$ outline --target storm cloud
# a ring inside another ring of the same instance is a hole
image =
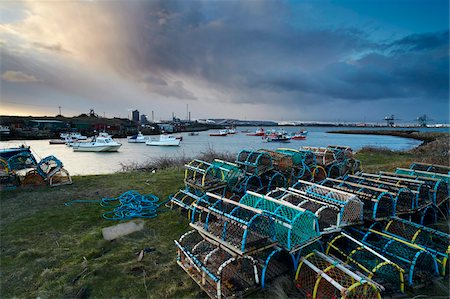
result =
[[[81,102],[102,105],[110,101],[111,114],[124,109],[123,105],[148,109],[159,109],[167,114],[177,106],[187,103],[196,108],[197,117],[242,117],[232,113],[242,105],[251,107],[245,115],[253,118],[322,120],[334,120],[337,116],[323,111],[336,111],[335,106],[354,105],[355,110],[381,104],[385,109],[386,113],[410,113],[413,119],[419,111],[417,104],[427,102],[428,112],[441,119],[448,120],[449,72],[449,33],[447,29],[427,32],[415,32],[386,28],[383,38],[371,27],[355,22],[330,24],[321,20],[326,17],[318,6],[311,3],[294,3],[282,1],[211,2],[205,1],[116,1],[112,2],[95,2],[25,3],[23,9],[30,11],[21,19],[0,26],[3,41],[2,74],[28,73],[31,78],[42,78],[41,86],[19,87],[4,77],[2,92],[7,98],[25,100],[37,88],[48,93],[69,98],[72,94]],[[342,119],[350,119],[355,112],[346,114],[342,109]],[[368,116],[375,120],[380,119],[382,115]],[[405,108],[405,103],[410,103],[412,107]]]

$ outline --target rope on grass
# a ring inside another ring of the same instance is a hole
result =
[[[107,220],[127,220],[135,218],[144,218],[149,219],[154,218],[158,215],[157,210],[160,206],[165,204],[167,201],[158,203],[160,198],[152,194],[141,195],[141,194],[133,189],[122,194],[116,198],[103,198],[100,200],[75,200],[65,203],[66,206],[70,206],[74,203],[99,202],[102,207],[107,208],[112,208],[113,210],[103,213],[103,218]]]

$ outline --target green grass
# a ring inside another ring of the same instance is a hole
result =
[[[100,229],[120,222],[103,220],[102,215],[106,210],[97,203],[83,203],[65,207],[64,202],[76,199],[99,199],[103,197],[114,197],[133,188],[142,193],[154,193],[162,200],[182,186],[182,174],[180,170],[172,169],[154,173],[124,173],[109,175],[75,177],[73,185],[54,188],[23,189],[1,193],[1,297],[83,298],[88,297],[107,298],[118,297],[151,298],[198,297],[201,293],[197,287],[175,263],[175,252],[173,241],[188,229],[188,222],[175,212],[165,209],[154,219],[146,220],[144,230],[112,241],[104,241]],[[147,247],[152,247],[156,250],[146,254],[141,262],[137,261],[136,253]]]
[[[374,172],[382,170],[385,171],[394,171],[398,167],[404,167],[408,168],[411,163],[418,160],[418,157],[414,154],[410,152],[396,151],[392,151],[388,149],[372,148],[364,148],[355,154],[355,158],[361,161],[362,165],[362,169],[366,172]]]

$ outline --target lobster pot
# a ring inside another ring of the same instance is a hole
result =
[[[298,150],[287,148],[278,148],[276,151],[285,155],[287,155],[291,156],[293,163],[294,167],[300,167],[302,163],[308,166],[315,166],[316,164],[316,158],[315,154],[311,151],[307,150],[301,150],[303,149]]]
[[[429,205],[421,208],[410,214],[399,214],[398,217],[402,219],[403,219],[423,225],[431,225],[436,223],[438,219],[438,214],[439,216],[440,212],[437,207],[431,204]]]
[[[330,163],[327,165],[325,167],[327,173],[327,177],[330,178],[337,178],[342,177],[345,173],[346,162],[345,161],[343,162],[335,161],[331,163]]]
[[[204,161],[195,159],[185,165],[185,184],[195,189],[199,190],[203,192],[217,190],[223,190],[227,186],[226,177],[228,171],[220,167]]]
[[[10,172],[16,172],[20,170],[29,169],[35,169],[37,166],[37,162],[35,158],[29,150],[28,150],[15,155],[9,158],[8,158],[7,162],[8,164],[8,168]]]
[[[304,209],[310,211],[315,214],[318,219],[320,233],[329,233],[338,230],[342,227],[362,222],[362,214],[363,206],[361,201],[355,195],[350,195],[347,200],[325,200],[320,196],[310,195],[302,190],[301,186],[295,185],[300,189],[293,188],[277,190],[284,195],[279,199],[288,202],[296,206]]]
[[[344,226],[360,223],[363,219],[363,203],[356,195],[338,190],[330,188],[326,186],[299,180],[292,188],[288,188],[292,196],[286,197],[286,201],[291,201],[295,205],[312,207],[313,204],[322,204],[324,207],[315,212],[317,214],[326,209],[325,206],[332,210],[338,211],[335,222],[332,223],[330,220],[335,218],[329,218],[331,210],[327,212],[328,216],[324,217],[323,222],[325,226],[329,224],[328,230],[338,229]]]
[[[389,192],[385,190],[368,186],[365,186],[340,180],[331,179],[327,179],[321,183],[329,187],[351,193],[357,195],[359,199],[363,201],[364,205],[364,218],[368,220],[383,220],[395,215],[396,207],[396,202],[394,196]]]
[[[20,185],[24,187],[35,187],[42,186],[46,185],[46,182],[42,176],[38,173],[36,169],[30,169],[24,174],[26,175],[20,175],[19,177],[20,181]]]
[[[182,236],[179,241],[175,241],[177,248],[177,262],[180,267],[185,270],[190,277],[205,291],[210,298],[229,298],[242,297],[254,291],[259,288],[259,278],[255,259],[249,256],[234,257],[228,252],[202,238],[202,237],[197,231],[190,231]]]
[[[346,268],[342,263],[337,260],[317,251],[315,251],[301,258],[297,270],[295,280],[297,287],[306,298],[372,298],[381,298],[380,291],[376,285],[368,278],[358,273],[357,274]]]
[[[443,174],[450,174],[450,167],[443,165],[430,164],[424,163],[415,162],[410,165],[410,169],[414,170],[430,172],[438,173]]]
[[[391,186],[399,188],[408,188],[415,194],[417,206],[421,207],[434,202],[432,195],[433,191],[432,191],[434,183],[431,185],[424,181],[420,181],[406,178],[402,178],[394,176],[388,176],[379,174],[359,173],[358,175],[348,176],[362,183],[364,181],[368,184],[370,183],[375,185],[379,184],[380,187],[385,186]]]
[[[273,168],[273,164],[272,157],[268,153],[256,151],[242,150],[238,155],[236,160],[236,164],[238,164],[245,172],[256,175],[260,175],[267,171],[271,170]]]
[[[317,217],[311,212],[293,205],[292,204],[252,192],[247,192],[238,203],[263,211],[275,220],[275,237],[279,246],[289,251],[293,251],[299,249],[320,237],[319,227]]]
[[[179,211],[181,215],[182,215],[191,221],[193,221],[196,219],[202,219],[202,207],[207,207],[211,204],[211,200],[207,195],[199,196],[190,192],[186,190],[180,190],[173,195],[169,196],[170,201],[165,205],[170,209]],[[197,208],[198,205],[201,208]]]
[[[430,228],[413,222],[398,218],[392,218],[381,231],[384,233],[403,239],[413,244],[417,244],[436,256],[441,275],[445,275],[447,268],[447,262],[450,251],[450,235],[446,233],[436,230]]]
[[[408,175],[396,173],[384,172],[380,172],[380,175],[387,176],[394,176],[402,180],[402,184],[405,181],[416,181],[421,182],[427,186],[430,190],[430,197],[432,202],[437,206],[439,206],[446,201],[449,197],[450,190],[449,189],[448,183],[444,180],[434,178],[422,177],[415,175]]]
[[[42,159],[38,164],[36,169],[39,174],[47,181],[50,186],[56,186],[60,185],[71,184],[72,180],[70,175],[67,170],[63,168],[63,164],[60,160],[53,156],[49,156]]]
[[[18,178],[14,173],[10,173],[9,171],[8,164],[6,160],[0,158],[0,190],[9,190],[17,188],[17,187],[20,183],[20,182]]]
[[[286,172],[290,172],[294,164],[293,163],[293,159],[291,155],[284,154],[276,151],[273,151],[265,149],[259,149],[258,152],[266,153],[271,156],[273,165],[276,170],[286,173]]]
[[[433,172],[424,171],[408,169],[401,168],[397,168],[395,172],[395,173],[408,175],[426,178],[432,178],[442,180],[446,182],[448,184],[450,181],[450,176],[449,174],[445,174]]]
[[[263,193],[269,192],[278,188],[282,188],[287,186],[287,180],[285,176],[280,172],[272,170],[266,173],[261,176],[261,181],[263,186],[263,190],[260,191],[265,192]],[[249,190],[252,191],[254,190]]]
[[[407,213],[411,213],[415,209],[419,208],[417,201],[417,191],[413,191],[407,187],[393,185],[389,183],[381,183],[376,181],[364,179],[354,176],[346,176],[344,180],[348,183],[357,186],[375,188],[380,189],[396,195],[396,214]],[[430,202],[425,202],[424,200],[423,204],[426,205],[430,204]]]
[[[263,247],[272,246],[275,244],[275,223],[273,219],[265,215],[259,210],[240,205],[236,205],[236,203],[227,199],[221,199],[216,195],[207,193],[208,196],[219,199],[215,203],[208,207],[203,209],[203,213],[207,214],[205,222],[198,220],[190,225],[199,231],[199,232],[215,242],[219,243],[240,255],[255,251]]]
[[[353,152],[352,148],[351,148],[347,146],[329,145],[328,144],[327,148],[333,150],[333,151],[337,151],[342,152],[346,159],[354,158],[353,157]]]
[[[361,171],[361,161],[353,158],[349,158],[345,160],[342,170],[342,176],[344,176],[350,174],[354,174],[360,171]]]
[[[351,231],[356,233],[358,241],[362,235],[361,242],[375,250],[405,270],[405,280],[409,286],[429,282],[432,277],[438,275],[438,267],[436,261],[431,253],[403,240],[394,238],[388,235],[370,229],[368,232],[362,232],[354,230]]]
[[[335,150],[327,148],[319,147],[312,147],[304,146],[300,148],[301,152],[303,150],[312,152],[316,157],[316,163],[322,165],[328,165],[335,162],[335,161],[342,162],[345,160],[345,154],[340,150]]]
[[[267,284],[272,282],[277,278],[281,276],[288,276],[289,278],[293,277],[294,271],[295,273],[294,264],[292,258],[288,251],[284,250],[280,248],[268,248],[268,249],[258,252],[252,255],[253,258],[258,261],[258,265],[260,277],[261,287],[264,289],[267,285]]]
[[[312,177],[311,181],[316,183],[319,182],[320,182],[327,178],[327,173],[324,167],[319,165],[318,165],[312,169]],[[299,179],[301,179],[300,177]]]
[[[231,187],[235,186],[244,175],[243,171],[239,168],[237,164],[226,161],[215,159],[211,164],[215,167],[220,169],[223,173],[224,177],[224,181],[228,184],[226,185]]]
[[[366,275],[385,288],[384,294],[404,292],[404,271],[401,267],[362,243],[348,235],[344,233],[338,235],[327,243],[326,255],[332,255],[342,261]]]
[[[240,180],[232,187],[227,187],[226,191],[227,194],[229,190],[230,192],[241,196],[245,194],[247,191],[251,191],[258,192],[263,191],[264,187],[262,181],[260,177],[256,175],[246,175]]]

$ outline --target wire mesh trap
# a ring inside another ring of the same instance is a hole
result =
[[[414,170],[430,172],[438,173],[443,174],[450,174],[450,168],[449,166],[433,164],[423,163],[415,162],[410,165],[410,169]]]
[[[221,162],[210,163],[197,159],[195,159],[185,165],[185,176],[184,180],[186,185],[199,190],[203,192],[216,190],[220,189],[224,189],[228,184],[236,181],[239,171],[238,167],[234,168]]]
[[[296,273],[295,280],[297,288],[308,298],[381,298],[379,286],[367,277],[353,272],[344,266],[344,264],[337,260],[315,250],[314,252],[300,258],[300,262]]]
[[[363,219],[363,203],[354,194],[348,193],[305,181],[298,181],[293,187],[286,189],[282,189],[275,191],[284,194],[280,199],[302,208],[311,211],[318,217],[319,227],[321,233],[327,233],[339,230],[343,227],[361,223]]]
[[[247,192],[238,203],[263,211],[275,220],[275,238],[279,246],[289,251],[294,251],[300,249],[304,246],[314,241],[320,237],[319,227],[317,218],[312,212],[295,206],[287,202],[279,200],[253,192]]]
[[[247,254],[275,245],[276,227],[274,219],[265,214],[262,210],[249,207],[221,197],[211,193],[206,193],[209,197],[218,199],[216,202],[208,207],[202,207],[196,206],[197,209],[202,209],[206,216],[205,221],[197,219],[190,225],[200,232],[205,238],[210,239],[224,246],[240,255]]]
[[[404,270],[398,265],[394,263],[368,246],[357,240],[345,233],[341,233],[327,243],[326,255],[330,254],[343,261],[347,264],[360,271],[384,287],[384,294],[400,293],[404,293]]]
[[[444,276],[448,271],[448,266],[447,264],[450,251],[450,235],[446,233],[406,220],[398,218],[392,218],[384,227],[378,226],[372,226],[373,229],[381,232],[417,245],[434,255],[439,267],[440,274]]]
[[[432,277],[436,277],[438,274],[438,267],[433,255],[419,246],[377,231],[373,229],[370,229],[366,232],[352,228],[348,230],[351,232],[352,236],[359,240],[364,244],[379,252],[387,258],[398,265],[405,270],[405,280],[409,286],[416,284],[425,284],[430,282]]]
[[[389,175],[383,174],[359,173],[353,177],[358,179],[381,184],[394,186],[402,188],[409,188],[416,196],[416,201],[418,208],[428,205],[430,203],[436,204],[436,199],[447,195],[448,191],[445,182],[438,180],[419,180],[415,178],[401,177],[398,175],[391,173]]]
[[[229,298],[242,297],[260,288],[260,284],[257,267],[257,262],[250,256],[234,256],[216,244],[209,242],[202,237],[196,230],[185,233],[178,241],[174,241],[177,247],[177,262],[180,267],[186,271],[189,275],[207,294],[211,298]]]
[[[379,182],[366,179],[362,179],[356,176],[348,175],[343,180],[349,185],[365,188],[376,188],[373,190],[379,189],[390,193],[395,197],[396,205],[396,214],[409,213],[415,212],[413,210],[420,208],[417,201],[418,197],[417,198],[418,191],[412,191],[409,187],[397,186],[392,184],[380,183]],[[431,202],[424,202],[423,205],[427,205],[431,204]]]
[[[57,186],[61,185],[72,184],[72,180],[70,175],[68,171],[64,169],[63,164],[60,160],[53,156],[49,156],[44,158],[38,163],[37,167],[37,171],[42,178],[47,181],[50,186]]]
[[[180,190],[173,195],[169,196],[170,201],[165,205],[170,209],[179,211],[181,215],[182,215],[191,221],[193,221],[198,218],[201,218],[201,214],[202,210],[200,209],[196,209],[196,206],[206,207],[212,204],[209,197],[205,195],[198,195],[191,192],[187,190]]]
[[[263,152],[246,150],[239,151],[239,153],[235,162],[247,173],[253,174],[258,176],[269,170],[273,169],[273,164],[272,157],[267,153]]]
[[[290,172],[293,166],[294,166],[293,159],[292,155],[288,155],[284,153],[276,151],[274,151],[266,149],[259,149],[258,152],[266,153],[271,156],[272,160],[272,163],[275,169],[281,172],[286,173]]]
[[[397,168],[395,172],[396,173],[400,174],[404,174],[414,176],[428,178],[432,178],[442,180],[446,182],[448,185],[450,182],[450,176],[449,174],[445,174],[428,171],[414,170],[413,169]]]
[[[357,195],[359,199],[363,201],[364,205],[364,212],[363,210],[364,219],[369,220],[383,220],[395,215],[396,205],[395,194],[379,188],[355,184],[349,182],[328,178],[321,183],[321,184],[328,187],[348,192]]]
[[[387,176],[392,176],[397,177],[404,180],[411,180],[424,182],[430,189],[432,202],[437,206],[439,206],[448,200],[450,191],[449,189],[448,182],[444,180],[437,178],[428,177],[417,175],[405,174],[380,171],[380,175]]]

